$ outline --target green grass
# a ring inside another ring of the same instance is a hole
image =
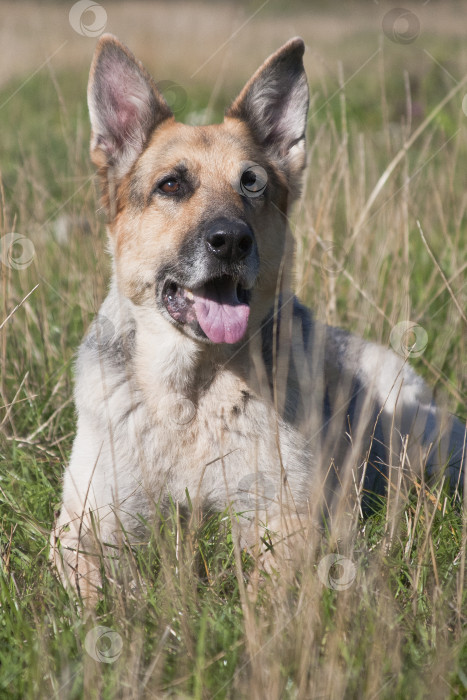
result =
[[[128,698],[176,697],[195,698],[382,698],[465,697],[467,693],[467,598],[465,584],[466,517],[459,509],[423,490],[402,503],[398,512],[384,503],[377,514],[357,524],[354,541],[340,552],[356,564],[356,580],[345,592],[322,585],[316,568],[322,556],[343,546],[325,537],[294,576],[264,579],[252,603],[244,591],[256,562],[235,548],[228,512],[181,528],[175,511],[152,529],[147,546],[126,552],[135,572],[135,586],[106,584],[97,611],[87,616],[55,577],[48,563],[48,537],[60,499],[60,481],[72,444],[76,418],[71,400],[73,355],[105,292],[109,274],[103,223],[99,213],[88,155],[89,130],[84,102],[86,75],[70,71],[51,77],[39,72],[1,110],[0,150],[3,191],[0,233],[21,232],[35,244],[35,261],[24,271],[0,267],[0,323],[21,303],[0,331],[0,698]],[[466,117],[460,108],[463,91],[428,125],[384,187],[352,247],[349,243],[356,221],[375,183],[405,141],[402,47],[389,47],[384,58],[386,82],[378,72],[361,76],[325,105],[310,123],[310,167],[303,199],[293,221],[298,243],[297,282],[301,297],[315,308],[318,316],[387,344],[393,324],[408,317],[428,330],[427,352],[413,363],[452,409],[466,419],[466,328],[419,235],[417,218],[459,304],[466,309],[465,267],[467,263],[465,201]],[[85,648],[86,635],[99,625],[112,629],[123,649],[114,663],[98,663]],[[422,75],[419,89],[426,116],[451,88],[434,68]],[[333,242],[345,265],[339,276],[325,273],[318,239]],[[197,111],[210,99],[207,87],[201,84],[178,117]],[[70,238],[62,245],[53,238],[58,218],[67,215]],[[452,42],[436,37],[437,55],[452,54]],[[215,120],[230,97],[220,91],[213,108]],[[8,84],[0,93],[0,105],[16,91],[21,81]],[[317,109],[326,99],[318,80],[312,86]],[[332,95],[338,84],[335,74],[326,80],[327,95]],[[382,92],[392,109],[383,111]]]

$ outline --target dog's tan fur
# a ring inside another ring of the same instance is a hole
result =
[[[114,268],[111,290],[99,314],[112,328],[111,337],[100,338],[96,323],[81,347],[77,365],[78,432],[64,482],[63,508],[53,535],[53,558],[64,580],[73,583],[84,597],[93,597],[100,583],[99,558],[107,544],[118,544],[122,526],[130,540],[142,537],[141,516],[150,522],[169,496],[184,506],[189,492],[192,503],[206,510],[221,510],[230,504],[243,515],[239,518],[241,543],[255,549],[261,529],[268,527],[284,542],[303,527],[304,520],[330,514],[337,481],[350,509],[352,491],[357,502],[366,488],[382,493],[377,472],[388,468],[383,457],[373,454],[375,425],[397,456],[406,436],[415,433],[408,453],[415,469],[425,461],[434,470],[433,448],[441,433],[441,419],[422,380],[393,352],[316,323],[290,293],[293,241],[286,219],[298,194],[305,161],[305,134],[308,95],[302,61],[303,43],[297,38],[278,50],[254,75],[228,111],[223,124],[197,128],[177,123],[149,75],[114,37],[105,36],[99,41],[90,76],[89,99],[92,128],[91,156],[100,174]],[[238,342],[210,342],[191,321],[175,321],[162,301],[165,277],[179,274],[177,289],[197,289],[214,264],[248,289],[250,312],[245,336]],[[252,231],[253,246],[241,260],[221,264],[205,251],[205,228],[221,218]],[[244,171],[254,163],[268,175],[265,195],[249,198],[238,185]],[[167,176],[181,181],[182,195],[166,196],[157,185]],[[446,429],[460,445],[461,426],[449,418]],[[453,442],[449,437],[440,458],[437,463],[446,465]],[[451,468],[453,476],[459,475],[459,456]],[[369,463],[375,471],[367,483]],[[245,508],[244,489],[251,490]]]

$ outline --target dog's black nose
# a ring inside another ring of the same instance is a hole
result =
[[[208,250],[218,258],[231,263],[240,261],[246,257],[252,251],[254,240],[253,234],[249,226],[245,222],[224,220],[218,221],[211,227],[206,236],[206,242]]]

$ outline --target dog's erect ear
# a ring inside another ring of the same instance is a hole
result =
[[[92,128],[91,147],[91,156],[94,163],[102,168],[112,167],[114,177],[118,179],[128,171],[142,151],[146,143],[156,126],[166,119],[173,116],[171,111],[151,77],[126,47],[110,34],[104,34],[97,45],[91,70],[88,88],[88,103]]]
[[[243,120],[247,123],[256,141],[268,150],[273,157],[278,159],[290,178],[300,175],[305,165],[305,136],[309,97],[307,80],[303,64],[304,42],[299,38],[293,38],[267,59],[249,81],[227,112],[226,116]]]

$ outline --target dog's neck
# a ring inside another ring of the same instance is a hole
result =
[[[207,391],[220,374],[225,373],[238,376],[240,381],[245,381],[248,373],[248,343],[244,343],[240,348],[226,345],[214,346],[194,340],[169,323],[151,308],[134,307],[134,314],[137,327],[135,355],[135,370],[138,383],[146,396],[156,396],[167,392],[168,387],[173,393],[192,400]]]

